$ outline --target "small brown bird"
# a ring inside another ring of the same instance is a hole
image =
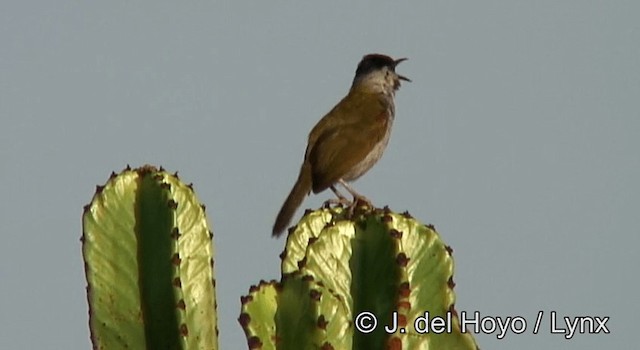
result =
[[[295,212],[309,192],[318,193],[330,187],[341,201],[345,199],[337,190],[334,185],[339,182],[356,199],[366,199],[353,190],[346,182],[356,180],[370,169],[381,157],[388,143],[395,112],[394,100],[395,92],[400,86],[400,80],[412,81],[394,71],[396,66],[407,58],[396,59],[380,54],[370,54],[363,57],[358,66],[349,93],[313,127],[310,133],[303,163],[297,180],[281,209],[276,219],[272,232],[273,236],[279,236],[289,224]]]

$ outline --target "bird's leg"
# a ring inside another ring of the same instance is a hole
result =
[[[372,203],[369,199],[362,195],[357,192],[342,179],[341,178],[338,182],[353,196],[353,205],[355,206],[358,202],[362,202],[366,204],[370,207],[373,207]]]
[[[341,193],[340,193],[334,185],[331,185],[330,188],[334,193],[337,197],[340,202],[348,202],[348,199]]]
[[[330,188],[334,193],[337,197],[338,198],[331,198],[324,202],[324,206],[328,206],[332,204],[334,205],[338,205],[351,206],[352,202],[347,199],[342,193],[340,193],[334,185],[331,185]]]

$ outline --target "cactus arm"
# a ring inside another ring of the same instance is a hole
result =
[[[387,209],[374,209],[364,206],[353,208],[326,208],[306,213],[296,227],[290,231],[282,258],[282,277],[280,283],[273,282],[269,299],[254,297],[256,287],[252,287],[251,294],[243,299],[240,322],[244,329],[251,349],[267,344],[266,349],[423,349],[478,349],[472,334],[461,334],[454,304],[453,261],[450,248],[446,246],[434,228],[423,224],[408,215],[394,213]],[[437,334],[433,332],[422,334],[415,329],[413,321],[428,311],[431,317],[451,317],[452,328],[450,333]],[[372,333],[357,331],[354,322],[357,314],[367,311],[375,315],[378,325]],[[389,335],[383,327],[390,324],[396,314],[399,330]],[[270,312],[256,312],[267,308],[266,301]]]
[[[83,252],[87,282],[91,335],[94,348],[177,349],[217,349],[217,336],[213,276],[211,236],[204,212],[190,186],[185,185],[175,175],[147,166],[135,170],[127,169],[118,175],[113,174],[105,186],[99,186],[91,203],[85,207],[83,218]]]

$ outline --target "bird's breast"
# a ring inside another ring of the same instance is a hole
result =
[[[346,174],[342,178],[346,181],[354,181],[364,174],[376,164],[382,156],[388,144],[393,123],[394,115],[393,104],[387,111],[377,116],[373,122],[379,127],[383,129],[383,136],[375,144],[369,153]]]

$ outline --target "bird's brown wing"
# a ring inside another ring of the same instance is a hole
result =
[[[308,150],[307,159],[310,163],[312,171],[312,189],[314,193],[320,192],[334,184],[365,158],[384,137],[390,120],[389,111],[385,103],[374,98],[372,102],[370,98],[368,104],[360,105],[357,112],[353,110],[334,110],[326,117],[330,117],[332,113],[361,113],[357,118],[353,118],[353,122],[347,123],[341,123],[325,130],[317,136],[316,140],[311,149]],[[367,102],[365,98],[358,102]]]

